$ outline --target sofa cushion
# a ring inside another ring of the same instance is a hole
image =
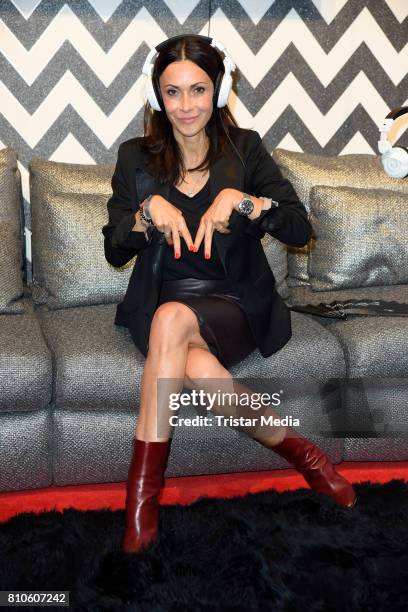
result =
[[[31,301],[25,297],[22,304],[25,310],[24,314],[0,315],[0,412],[10,412],[28,410],[38,410],[48,405],[51,399],[52,391],[52,367],[51,356],[43,337]]]
[[[53,357],[55,366],[54,379],[54,398],[57,408],[81,410],[114,407],[119,410],[135,411],[139,401],[139,388],[143,365],[145,359],[133,342],[127,328],[114,325],[116,305],[110,304],[54,310],[48,310],[45,306],[37,308],[37,314],[44,334]]]
[[[244,360],[230,369],[234,376],[242,377],[246,376],[255,377],[280,377],[290,379],[296,379],[305,382],[309,380],[325,380],[332,377],[341,377],[345,375],[346,369],[341,347],[337,340],[319,322],[316,317],[296,312],[291,312],[292,337],[281,349],[267,358],[263,357],[257,348]]]
[[[405,334],[408,328],[408,317],[384,316],[349,315],[346,320],[313,316],[316,323],[325,325],[328,330],[337,337],[346,355],[347,370],[348,376],[393,376],[406,376],[408,357]],[[364,287],[334,291],[318,292],[313,292],[309,286],[291,288],[289,301],[290,305],[299,304],[314,304],[347,301],[352,300],[368,303],[372,301],[384,301],[395,302],[408,305],[408,285],[397,285],[380,287]],[[292,317],[298,313],[292,312]]]
[[[15,152],[9,148],[0,150],[0,313],[23,313],[23,303],[20,299],[23,293],[22,265],[23,267],[21,232],[21,202],[22,198],[21,185],[21,176],[17,164],[17,158]]]
[[[408,377],[408,317],[350,316],[348,320],[342,321],[337,321],[330,326],[330,332],[338,338],[345,352],[349,376],[354,377],[366,376],[385,377]]]
[[[316,243],[309,255],[308,270],[310,283],[313,290],[318,291],[365,286],[374,286],[403,284],[408,282],[408,195],[388,190],[371,190],[343,187],[316,186],[311,189],[310,198],[310,218],[316,237]]]
[[[393,179],[386,174],[383,168],[380,156],[365,154],[352,154],[337,156],[325,156],[285,150],[278,148],[273,152],[273,156],[284,177],[289,179],[296,191],[298,196],[309,212],[310,210],[310,191],[312,187],[317,185],[334,186],[347,186],[366,189],[379,188],[408,193],[408,181],[403,179]],[[313,237],[306,246],[301,248],[288,247],[288,274],[287,283],[289,287],[303,285],[309,283],[309,277],[307,268],[309,252],[315,247],[315,241]]]
[[[342,403],[344,410],[345,435],[358,438],[383,436],[387,426],[390,435],[399,436],[404,426],[406,436],[408,421],[406,406],[408,401],[407,348],[408,317],[353,315],[349,315],[345,321],[334,318],[314,317],[316,321],[323,324],[338,340],[342,347],[347,365],[347,375],[344,380],[342,395]],[[408,285],[395,285],[397,286],[367,287],[321,292],[313,292],[309,286],[290,288],[290,304],[313,304],[349,301],[367,303],[378,300],[399,303],[408,305]],[[352,460],[351,455],[344,458]]]
[[[259,393],[279,393],[281,403],[274,409],[281,417],[290,416],[299,420],[300,431],[312,435],[331,435],[339,431],[344,431],[344,416],[340,396],[341,382],[347,372],[342,348],[338,340],[313,316],[292,312],[291,316],[292,328],[292,337],[282,349],[267,358],[263,357],[257,349],[244,360],[229,371],[249,389]],[[266,426],[263,431],[264,435],[272,435]],[[251,408],[247,413],[251,415]]]
[[[108,222],[106,203],[111,194],[112,166],[92,166],[33,160],[30,165],[31,206],[32,210],[33,298],[37,304],[47,304],[50,309],[117,302],[124,296],[132,270],[134,259],[121,268],[114,268],[105,259],[101,227]]]
[[[53,424],[50,410],[48,406],[39,410],[32,410],[0,413],[0,491],[9,491],[49,487],[52,483],[52,458]]]
[[[348,368],[348,376],[344,381],[342,393],[342,404],[346,414],[345,429],[346,437],[365,438],[393,438],[408,437],[408,414],[406,408],[408,401],[408,366],[406,337],[408,330],[408,318],[360,317],[336,323],[329,328],[332,333],[337,336],[343,346]],[[408,440],[405,445],[408,449]]]
[[[355,462],[368,461],[384,462],[389,461],[408,461],[408,437],[394,438],[386,437],[382,436],[377,439],[373,438],[368,439],[362,438],[345,438],[344,441],[343,461],[351,461]]]

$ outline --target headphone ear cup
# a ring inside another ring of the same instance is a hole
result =
[[[152,71],[153,67],[151,66],[148,74],[146,74],[145,87],[145,96],[150,105],[153,109],[157,111],[161,111],[162,109],[156,95],[155,89],[153,85],[152,76]]]
[[[397,146],[392,148],[390,152],[387,153],[382,156],[382,162],[384,169],[387,174],[393,178],[399,179],[408,177],[408,149],[401,146]]]
[[[163,111],[164,109],[164,105],[161,93],[160,86],[158,79],[152,78],[152,86],[154,93],[157,106],[158,107],[154,110]],[[154,75],[154,71],[152,71],[152,75]]]
[[[232,77],[230,73],[220,73],[221,75],[218,94],[216,102],[217,107],[219,108],[226,107],[228,100],[232,87]]]

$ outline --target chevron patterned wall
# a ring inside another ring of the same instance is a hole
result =
[[[408,0],[145,0],[0,0],[0,147],[9,146],[17,151],[22,175],[26,217],[26,258],[31,260],[28,179],[28,164],[32,157],[78,163],[114,163],[119,142],[142,133],[141,67],[150,47],[175,34],[191,32],[214,36],[224,42],[239,68],[240,76],[231,98],[231,106],[240,125],[258,130],[270,152],[277,146],[293,150],[333,154],[376,152],[377,127],[390,108],[408,103]]]

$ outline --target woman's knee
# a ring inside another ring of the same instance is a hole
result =
[[[198,323],[195,315],[191,309],[181,303],[175,302],[166,302],[158,307],[153,316],[150,333],[149,346],[166,343],[171,337],[171,344],[187,342],[191,335],[195,333],[198,328]]]

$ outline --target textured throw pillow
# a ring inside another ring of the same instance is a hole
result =
[[[21,202],[22,198],[21,185],[21,177],[17,164],[17,158],[15,152],[9,148],[0,150],[0,313],[24,313],[23,303],[19,300],[23,294],[23,288],[22,267],[23,263],[21,233]]]
[[[273,153],[273,157],[280,169],[284,177],[290,180],[298,196],[309,212],[310,210],[310,191],[312,187],[318,185],[355,187],[366,189],[386,189],[404,193],[408,193],[408,180],[391,178],[385,173],[379,156],[366,154],[352,154],[336,156],[326,156],[290,151],[278,148]],[[287,283],[289,287],[309,284],[308,269],[308,258],[316,243],[313,238],[304,248],[288,247],[288,274]]]
[[[270,267],[274,275],[276,284],[276,290],[283,299],[287,299],[289,296],[289,289],[286,281],[288,269],[287,264],[287,256],[286,245],[280,242],[280,241],[266,233],[261,240],[262,245]]]
[[[315,248],[310,252],[308,270],[312,291],[321,291],[373,286],[408,284],[408,195],[384,189],[372,190],[342,187],[317,186],[312,188],[310,198],[311,221],[317,238]]]
[[[32,294],[35,302],[48,305],[51,309],[116,302],[120,301],[126,292],[133,265],[134,259],[118,270],[109,264],[104,257],[102,226],[108,222],[106,203],[111,194],[111,182],[114,166],[66,164],[35,159],[30,164],[30,185],[31,197],[33,276]]]

